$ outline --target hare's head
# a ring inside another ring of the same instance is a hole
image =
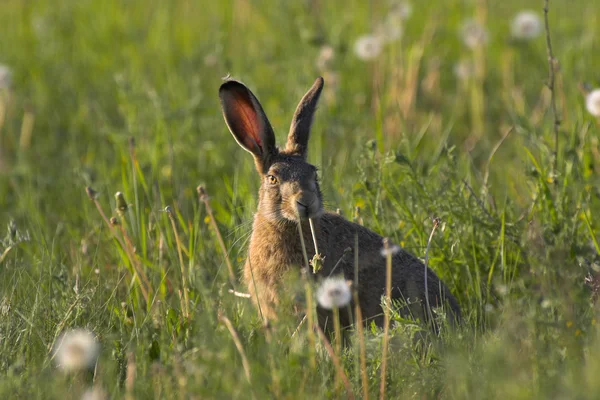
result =
[[[233,80],[222,83],[219,93],[225,121],[238,144],[254,156],[256,168],[262,179],[259,202],[259,213],[275,222],[296,221],[300,219],[318,217],[322,212],[322,198],[317,179],[317,169],[306,161],[309,136],[314,113],[324,82],[322,78],[318,78],[300,102],[294,115],[285,149],[276,148],[274,132],[258,100],[248,88],[241,83]]]

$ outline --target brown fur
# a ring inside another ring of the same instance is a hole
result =
[[[312,119],[324,81],[320,77],[301,101],[295,113],[285,150],[276,149],[273,130],[256,97],[241,82],[229,81],[221,85],[220,96],[225,119],[233,135],[242,147],[253,154],[262,182],[259,192],[259,205],[255,216],[247,260],[244,269],[244,279],[252,297],[268,320],[276,318],[276,309],[282,290],[281,283],[286,272],[293,268],[303,268],[304,262],[298,227],[300,221],[309,260],[315,253],[307,217],[312,218],[315,224],[317,242],[321,255],[325,257],[324,266],[318,275],[328,276],[339,261],[334,274],[343,274],[347,280],[354,280],[354,242],[357,234],[359,265],[358,290],[360,306],[365,323],[372,320],[381,327],[383,320],[381,299],[385,291],[385,258],[381,255],[382,237],[364,227],[346,220],[340,215],[324,211],[315,167],[306,162],[306,152]],[[426,321],[424,275],[425,267],[418,258],[401,249],[393,257],[392,282],[392,298],[406,301],[411,304],[400,312]],[[456,300],[431,269],[427,269],[429,303],[433,308],[448,304],[450,312],[456,319],[460,318],[460,309]],[[331,314],[319,309],[319,321],[324,328]],[[351,316],[342,314],[342,324],[349,325]],[[352,252],[344,254],[349,247]]]

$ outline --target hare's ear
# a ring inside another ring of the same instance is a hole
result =
[[[254,155],[257,168],[261,174],[269,168],[272,157],[276,152],[274,132],[258,100],[246,86],[239,82],[231,80],[222,84],[219,90],[219,95],[224,117],[230,131],[240,146]]]
[[[306,159],[311,126],[316,108],[324,83],[323,77],[319,77],[302,99],[296,109],[289,132],[285,151],[290,154],[298,155]]]

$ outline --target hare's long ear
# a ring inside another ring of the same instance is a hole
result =
[[[219,94],[224,118],[230,131],[240,146],[254,155],[257,169],[260,173],[264,173],[269,167],[273,156],[276,152],[274,132],[258,100],[248,88],[238,81],[231,80],[222,84],[219,90]]]
[[[289,132],[285,152],[300,156],[306,159],[311,126],[316,108],[324,83],[323,77],[319,77],[302,99],[296,109]]]

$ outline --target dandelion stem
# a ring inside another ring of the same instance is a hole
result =
[[[385,301],[386,305],[384,309],[384,331],[382,353],[381,375],[380,388],[380,399],[382,400],[385,398],[386,380],[386,373],[388,353],[389,337],[390,315],[392,304],[391,300],[392,280],[392,253],[389,238],[384,238],[383,241],[384,250],[386,255],[386,294]]]
[[[429,251],[434,234],[441,220],[437,217],[433,219],[433,227],[428,240],[425,256],[424,269],[424,278],[425,294],[426,308],[430,323],[433,321],[433,317],[429,302],[428,283],[428,269],[429,255]]]
[[[356,324],[359,343],[360,372],[363,389],[362,390],[364,400],[369,400],[369,382],[367,373],[366,360],[366,350],[364,338],[364,333],[362,317],[362,312],[360,308],[358,293],[358,291],[355,287],[353,291],[355,306]]]
[[[555,74],[558,61],[554,56],[550,33],[549,20],[548,16],[549,12],[549,0],[544,0],[544,19],[546,42],[547,54],[549,66],[549,73],[547,85],[551,93],[551,106],[554,119],[553,128],[555,138],[554,145],[553,177],[553,180],[557,170],[558,162],[559,140],[559,129],[561,122],[557,109],[555,90]]]
[[[315,253],[315,254],[319,254],[318,246],[317,243],[316,234],[314,226],[313,219],[311,218],[309,218],[309,224],[314,245]]]
[[[341,331],[340,317],[339,308],[336,306],[334,306],[332,311],[333,311],[335,338],[336,342],[335,343],[335,347],[336,355],[338,355],[338,357],[341,357],[341,344],[342,340]]]
[[[314,318],[313,314],[314,310],[312,290],[311,285],[307,277],[309,273],[310,269],[307,253],[302,230],[301,222],[298,222],[298,228],[302,251],[306,268],[302,274],[305,280],[306,301],[308,325],[308,334],[310,346],[310,363],[312,368],[316,367],[316,358],[315,354],[316,340],[312,329]]]
[[[302,226],[301,227],[301,222],[298,222],[297,226],[298,226],[299,235],[300,239],[303,256],[305,263],[307,273],[308,272],[310,268],[309,261],[308,257],[304,240]]]

